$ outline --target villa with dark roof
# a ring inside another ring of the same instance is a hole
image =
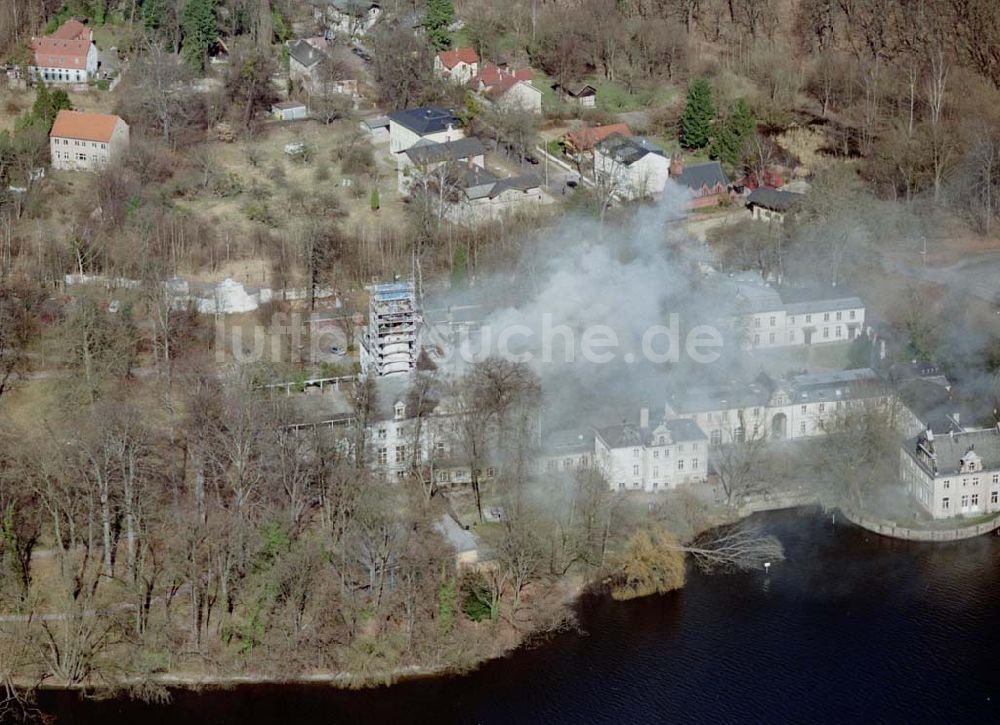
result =
[[[957,426],[944,435],[936,435],[930,428],[904,443],[900,455],[900,477],[907,490],[926,512],[934,519],[943,519],[959,515],[975,517],[1000,511],[1000,430],[997,426],[972,430]]]
[[[433,143],[444,143],[457,140],[465,137],[465,133],[459,126],[459,119],[452,110],[435,106],[426,106],[392,112],[388,114],[389,124],[390,149],[392,153],[402,153],[422,140]]]
[[[609,189],[616,198],[623,200],[632,200],[659,195],[663,190],[669,175],[670,162],[664,150],[654,143],[641,136],[629,136],[615,132],[608,136],[594,146],[594,175],[597,183]]]

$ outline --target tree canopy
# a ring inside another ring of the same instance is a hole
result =
[[[715,112],[711,88],[707,80],[703,78],[693,80],[689,87],[686,104],[681,119],[681,142],[687,149],[698,149],[706,147],[710,140]]]

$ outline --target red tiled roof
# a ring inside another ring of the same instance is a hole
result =
[[[55,31],[49,37],[62,40],[83,40],[90,41],[91,37],[91,31],[85,24],[75,19],[70,19],[65,22]]]
[[[87,57],[90,46],[89,40],[68,40],[52,37],[36,38],[32,43],[32,49],[34,53],[34,63],[36,67],[63,68],[85,70]]]
[[[618,123],[588,128],[581,129],[567,133],[567,141],[576,151],[586,151],[592,149],[597,144],[612,133],[619,133],[625,136],[631,136],[631,131],[627,124],[623,123]]]
[[[478,56],[474,49],[470,47],[463,47],[445,51],[438,52],[438,57],[444,67],[450,70],[457,66],[461,62],[468,64],[476,64],[479,60]]]
[[[495,90],[502,93],[518,81],[529,81],[533,79],[533,70],[527,68],[511,71],[502,68],[491,62],[484,65],[476,76],[470,81],[475,85],[481,85],[487,90]]]
[[[63,110],[58,112],[49,137],[70,138],[91,141],[106,142],[110,141],[117,123],[120,119],[117,115]]]

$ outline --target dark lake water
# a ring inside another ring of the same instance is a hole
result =
[[[388,688],[346,693],[323,686],[255,686],[198,693],[176,692],[170,706],[159,707],[119,701],[89,702],[67,693],[45,693],[41,703],[63,723],[141,724],[385,723],[732,723],[911,723],[1000,722],[1000,538],[992,536],[951,544],[928,545],[889,541],[807,510],[766,514],[759,519],[785,543],[787,559],[769,573],[693,576],[682,593],[623,604],[601,597],[588,597],[580,606],[581,633],[569,633],[487,665],[467,676],[407,682]]]

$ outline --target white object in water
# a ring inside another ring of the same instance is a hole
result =
[[[771,562],[766,562],[764,563],[765,573],[769,573],[769,570],[771,566]]]

